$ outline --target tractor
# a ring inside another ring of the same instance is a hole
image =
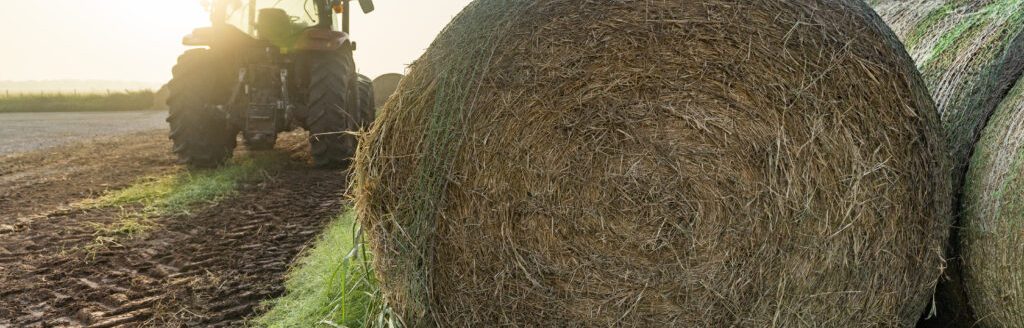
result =
[[[199,168],[218,167],[231,158],[240,133],[248,150],[273,149],[279,133],[301,128],[308,131],[312,158],[317,167],[331,168],[346,167],[355,150],[357,141],[351,132],[366,127],[375,117],[372,81],[356,73],[353,55],[357,44],[349,38],[350,0],[216,0],[206,3],[212,22],[211,26],[197,29],[183,38],[183,44],[192,48],[179,57],[169,84],[168,116],[174,152],[180,163]],[[372,0],[358,0],[363,12],[368,13],[373,10]],[[340,24],[335,18],[341,14]]]

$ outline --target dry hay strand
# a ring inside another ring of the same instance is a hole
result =
[[[875,0],[873,5],[904,42],[921,70],[940,111],[948,143],[951,147],[953,166],[951,173],[954,189],[958,193],[962,191],[964,180],[975,145],[987,121],[1024,70],[1024,0],[997,0],[975,1],[953,0]],[[924,327],[969,327],[975,320],[962,284],[962,260],[958,250],[960,229],[955,229],[951,237],[947,256],[949,267],[938,288],[937,306],[930,321],[926,321]],[[962,197],[958,195],[954,199],[956,218],[962,217]]]
[[[1024,327],[1024,81],[1020,81],[992,117],[981,138],[972,159],[964,190],[964,211],[961,249],[964,261],[964,282],[972,308],[978,320],[978,327]]]
[[[465,8],[416,63],[362,141],[356,160],[354,193],[385,298],[407,326],[484,327],[506,325],[546,327],[561,326],[911,326],[925,307],[941,270],[941,247],[948,234],[950,195],[947,161],[935,108],[912,61],[888,27],[862,1],[657,1],[479,0]]]
[[[375,98],[375,102],[378,108],[382,107],[386,102],[394,93],[397,90],[399,83],[403,77],[403,74],[393,73],[387,73],[379,76],[373,80],[373,86]]]

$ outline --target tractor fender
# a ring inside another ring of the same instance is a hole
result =
[[[187,46],[208,46],[214,48],[237,49],[262,45],[259,41],[231,25],[224,24],[211,27],[205,27],[196,29],[191,33],[187,35],[183,38],[182,43]]]
[[[185,36],[182,41],[182,44],[186,46],[208,46],[213,43],[212,28],[200,28],[193,30],[193,32]]]
[[[310,28],[303,31],[296,43],[295,48],[297,50],[328,51],[338,50],[343,47],[353,47],[354,51],[354,44],[351,42],[347,33],[321,28]]]

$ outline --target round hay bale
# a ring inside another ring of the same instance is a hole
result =
[[[379,108],[385,104],[398,87],[399,83],[403,77],[403,74],[393,73],[388,73],[379,76],[373,80],[373,84],[375,100],[375,104]]]
[[[769,1],[530,1],[478,0],[466,7],[417,61],[362,141],[356,160],[354,191],[360,220],[374,254],[374,265],[388,304],[407,326],[487,327],[492,326],[912,326],[924,309],[940,272],[942,244],[948,234],[950,191],[945,154],[935,109],[913,64],[895,36],[864,2],[853,0]]]
[[[964,190],[963,204],[964,208],[961,251],[964,261],[964,281],[969,301],[979,323],[978,327],[1024,327],[1024,80],[1022,80],[998,109],[989,122],[972,158]]]
[[[968,1],[948,0],[874,0],[872,5],[902,40],[917,63],[937,105],[952,154],[951,177],[954,191],[962,191],[965,176],[977,141],[990,117],[1024,69],[1024,1],[1012,0]],[[971,312],[962,279],[963,263],[957,246],[960,242],[959,232],[963,229],[954,229],[948,244],[947,257],[948,266],[938,288],[935,314],[923,327],[968,327],[977,320]],[[962,217],[962,209],[954,208],[954,217]],[[954,200],[954,204],[962,204],[959,194]]]
[[[960,187],[975,144],[988,119],[1017,79],[1024,71],[1024,1],[1016,0],[963,1],[957,0],[916,0],[912,1],[880,0],[874,5],[881,16],[892,25],[917,63],[937,105],[953,155],[954,190]]]

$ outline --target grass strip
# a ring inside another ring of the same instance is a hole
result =
[[[83,94],[64,94],[60,93],[46,94],[28,94],[0,95],[0,113],[29,112],[79,112],[102,111],[125,111],[144,110],[153,108],[155,95],[153,91],[147,90],[143,91],[129,91],[113,93]]]
[[[228,165],[216,169],[192,171],[184,170],[169,175],[147,179],[123,189],[109,192],[98,198],[82,202],[77,206],[85,208],[117,207],[121,209],[117,219],[113,222],[105,224],[93,224],[99,236],[97,240],[119,236],[133,236],[151,229],[154,225],[153,218],[166,215],[185,214],[202,204],[215,203],[224,198],[236,194],[240,184],[247,181],[261,180],[269,176],[269,172],[282,166],[287,160],[284,154],[272,153],[262,153],[233,159]]]
[[[285,283],[286,295],[278,299],[264,303],[270,310],[252,322],[256,327],[399,327],[398,320],[383,302],[378,285],[374,277],[368,251],[362,241],[353,211],[348,211],[334,219],[315,244],[292,268]]]
[[[112,192],[86,203],[87,206],[96,207],[143,205],[142,212],[159,215],[185,213],[199,203],[212,203],[236,193],[238,185],[245,181],[257,180],[268,175],[268,171],[280,166],[283,161],[280,154],[255,154],[241,158],[237,158],[224,167],[208,170],[190,171],[184,170],[174,174],[141,182],[123,189]]]

